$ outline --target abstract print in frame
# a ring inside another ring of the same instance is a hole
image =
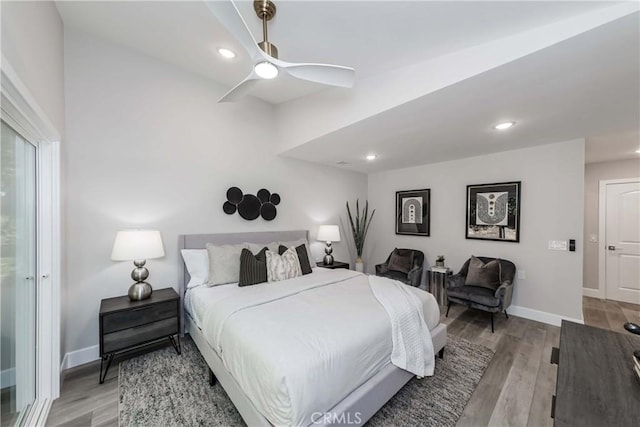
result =
[[[395,233],[403,235],[430,236],[430,189],[421,189],[423,190],[396,191],[396,226]]]
[[[519,242],[520,228],[520,205],[521,181],[512,182],[476,185],[467,185],[466,239],[474,239],[513,242]]]

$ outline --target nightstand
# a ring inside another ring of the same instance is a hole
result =
[[[333,264],[329,265],[325,265],[323,262],[319,262],[316,264],[318,268],[319,267],[331,269],[338,269],[342,268],[345,269],[349,269],[350,266],[349,263],[346,263],[334,260]]]
[[[101,363],[100,372],[100,384],[103,383],[113,358],[115,354],[128,351],[161,339],[169,339],[178,354],[182,354],[178,335],[180,330],[180,298],[173,288],[169,288],[154,290],[150,298],[140,301],[130,301],[128,296],[103,299],[100,306],[99,319],[100,339],[99,339]],[[103,373],[105,362],[106,366]]]

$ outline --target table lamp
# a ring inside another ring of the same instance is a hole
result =
[[[165,255],[160,232],[156,230],[125,230],[118,232],[112,249],[111,259],[115,261],[133,261],[135,266],[131,274],[132,279],[136,282],[129,288],[128,293],[130,300],[135,301],[143,300],[149,298],[152,292],[152,288],[150,284],[145,281],[149,275],[148,269],[144,266],[147,259],[159,258]]]
[[[324,265],[332,265],[334,261],[332,254],[332,242],[340,242],[340,236],[339,227],[336,225],[321,225],[318,231],[317,240],[326,242],[324,261]]]

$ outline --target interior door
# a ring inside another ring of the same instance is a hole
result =
[[[605,267],[606,289],[606,298],[621,301],[640,304],[640,182],[609,183],[606,186],[606,209],[605,213],[606,243]]]

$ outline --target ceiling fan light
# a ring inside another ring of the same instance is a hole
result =
[[[256,74],[260,77],[264,79],[272,79],[278,76],[278,68],[270,62],[261,62],[255,65],[254,70]]]

